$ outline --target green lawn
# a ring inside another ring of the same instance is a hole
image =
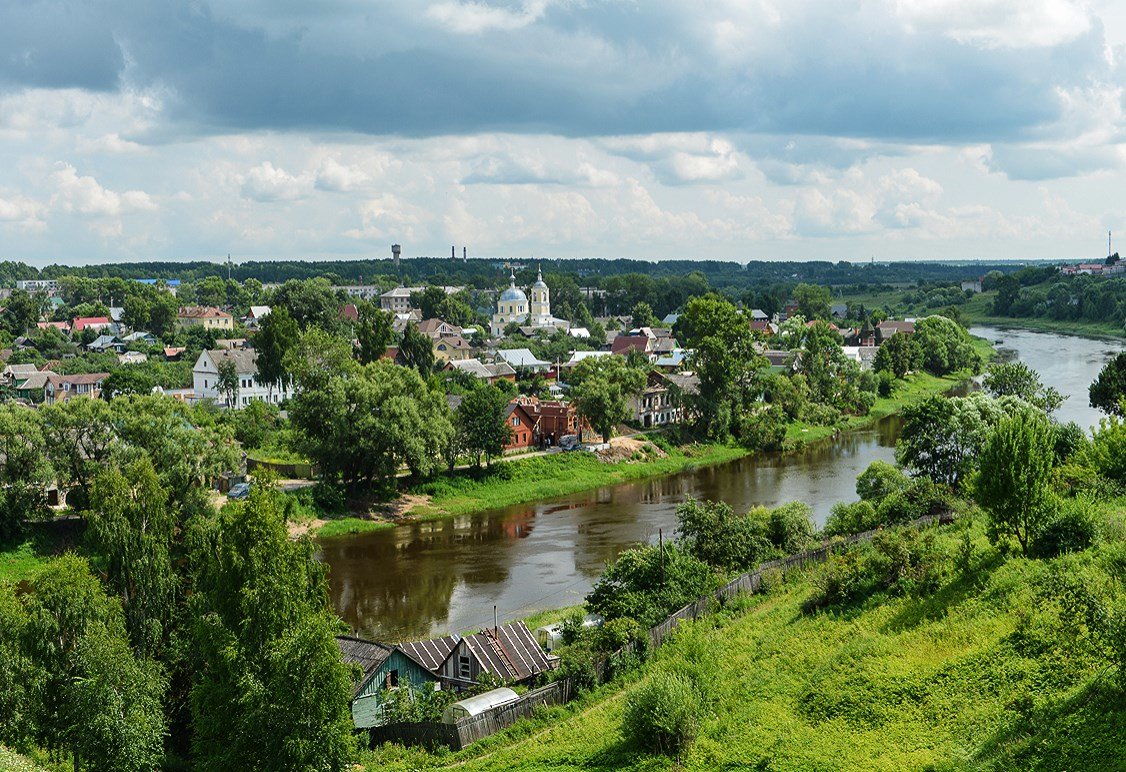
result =
[[[811,594],[811,575],[793,574],[770,594],[746,599],[718,615],[685,628],[636,673],[564,708],[554,709],[455,754],[430,755],[418,750],[380,749],[364,759],[367,769],[399,770],[453,767],[466,770],[582,769],[587,770],[1010,770],[1126,770],[1126,695],[1107,663],[1036,626],[1035,595],[1049,569],[1049,562],[1002,557],[987,545],[980,527],[974,530],[975,568],[965,577],[953,572],[936,593],[923,599],[879,593],[854,606],[813,614],[802,612],[802,602]],[[679,761],[646,754],[626,745],[620,732],[625,696],[635,683],[663,670],[675,670],[701,657],[714,657],[721,671],[713,692],[714,708],[703,718],[698,740]],[[1115,546],[1085,553],[1081,560],[1109,562]],[[939,537],[950,555],[957,549],[956,525]]]

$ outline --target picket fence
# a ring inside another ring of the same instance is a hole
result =
[[[372,747],[387,742],[430,747],[444,745],[455,751],[506,728],[521,719],[531,717],[536,710],[547,706],[567,704],[575,695],[571,679],[562,679],[528,692],[515,702],[494,708],[479,715],[462,719],[453,724],[435,722],[393,723],[369,729]],[[672,613],[662,622],[647,631],[649,645],[654,648],[662,645],[682,622],[694,620],[708,614],[742,594],[753,594],[761,589],[764,574],[774,571],[782,573],[811,564],[825,561],[829,556],[860,542],[869,541],[883,529],[872,530],[825,542],[821,546],[788,557],[763,562],[754,569],[738,576],[722,586],[711,595],[704,596]],[[920,527],[950,523],[953,519],[949,514],[925,516],[909,522],[904,527]],[[634,651],[637,644],[630,644],[610,656],[617,657]]]

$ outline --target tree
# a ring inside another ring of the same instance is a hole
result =
[[[944,375],[957,370],[970,369],[976,372],[980,370],[981,358],[974,349],[968,332],[949,318],[938,315],[926,317],[916,323],[915,342],[919,347],[925,369],[934,375]]]
[[[335,376],[348,374],[354,371],[357,366],[352,356],[353,350],[348,341],[314,326],[302,333],[296,344],[287,354],[284,359],[284,367],[291,374],[300,391],[319,387]]]
[[[1008,414],[1031,408],[1025,403],[1013,399],[995,400],[982,393],[976,393],[964,398],[950,398],[935,396],[907,408],[903,412],[904,424],[896,448],[896,459],[899,464],[916,474],[928,477],[935,482],[957,487],[974,470],[979,455],[994,426]]]
[[[271,390],[276,387],[281,388],[292,377],[285,363],[289,354],[297,345],[300,335],[297,323],[284,306],[278,306],[261,320],[259,330],[254,336],[254,347],[257,354],[256,363],[258,370],[258,380],[266,385]]]
[[[411,293],[411,306],[418,309],[423,319],[438,318],[439,308],[448,295],[442,287],[431,285],[427,285],[422,291]]]
[[[3,317],[9,332],[14,336],[24,335],[35,328],[39,318],[38,305],[30,294],[21,290],[14,290],[6,302]]]
[[[488,465],[492,458],[500,456],[511,438],[512,431],[507,419],[508,396],[494,385],[484,384],[472,390],[464,397],[455,414],[456,433],[461,437],[461,448],[476,455],[478,466],[483,455]]]
[[[616,425],[631,418],[630,399],[640,393],[645,385],[645,376],[641,371],[631,368],[621,357],[609,356],[605,357],[589,357],[581,361],[573,370],[571,396],[578,413],[596,431],[602,436],[604,442],[609,442]]]
[[[327,280],[322,278],[304,280],[288,280],[273,294],[271,315],[277,312],[279,306],[286,309],[303,331],[314,325],[328,331],[336,329],[339,322],[340,303]]]
[[[763,531],[746,515],[737,515],[731,507],[724,502],[701,501],[691,498],[676,508],[678,544],[689,554],[709,564],[729,571],[748,567],[764,559],[771,551],[772,546]]]
[[[873,367],[878,372],[890,372],[894,377],[902,379],[910,372],[920,369],[922,365],[922,354],[915,340],[913,335],[897,333],[884,340],[877,351]]]
[[[994,542],[1009,536],[1015,537],[1023,551],[1027,552],[1029,543],[1050,514],[1051,486],[1054,440],[1050,425],[1045,417],[1023,412],[1004,419],[999,423],[982,450],[979,473],[976,479],[974,491],[975,500],[989,515],[989,534]]]
[[[350,374],[335,376],[300,391],[293,399],[290,412],[298,446],[308,457],[316,461],[328,478],[367,484],[374,482],[393,484],[400,467],[404,464],[415,476],[425,476],[436,470],[453,431],[444,394],[431,390],[418,373],[381,359]]]
[[[690,298],[674,327],[681,344],[694,350],[690,363],[700,380],[696,394],[685,394],[680,398],[694,423],[693,430],[699,434],[716,440],[731,436],[740,413],[760,397],[763,384],[758,375],[767,369],[768,362],[756,349],[748,320],[730,302],[718,295]]]
[[[640,301],[633,306],[631,324],[633,328],[652,327],[657,324],[657,319],[651,306],[644,301]]]
[[[688,553],[674,543],[666,542],[663,546],[653,545],[634,548],[621,553],[600,577],[587,597],[588,608],[608,620],[632,618],[646,627],[656,624],[673,611],[714,590],[719,583],[719,576],[711,566]]]
[[[984,376],[982,384],[985,391],[993,397],[1011,396],[1021,399],[1043,410],[1046,414],[1050,414],[1059,408],[1065,398],[1055,388],[1043,386],[1038,374],[1024,363],[1015,362],[991,365]]]
[[[1089,389],[1089,405],[1106,413],[1119,416],[1124,416],[1123,399],[1126,395],[1126,352],[1118,354],[1103,367],[1095,381],[1091,385]]]
[[[828,287],[817,285],[802,283],[795,286],[792,295],[798,308],[798,312],[807,319],[817,319],[824,320],[829,318],[831,314],[831,295]]]
[[[433,369],[435,361],[432,341],[427,335],[423,334],[413,322],[409,322],[405,328],[399,348],[399,359],[403,365],[414,368],[425,378]]]
[[[54,481],[55,473],[48,459],[47,446],[41,415],[32,409],[16,405],[0,405],[0,539],[7,539],[21,532],[24,520],[42,517],[47,513],[47,490]]]
[[[68,494],[68,503],[79,510],[85,507],[93,477],[114,453],[117,436],[113,425],[114,411],[105,401],[88,399],[76,400],[72,399],[41,408],[44,436],[47,443],[47,456],[59,477],[58,483],[78,487]]]
[[[127,627],[134,649],[148,656],[157,656],[169,634],[173,618],[178,581],[172,562],[172,546],[176,522],[166,488],[161,483],[149,459],[143,456],[123,469],[112,466],[105,468],[94,481],[88,516],[91,539],[100,557],[104,560],[108,584],[121,598]]]
[[[217,377],[216,386],[218,393],[224,396],[228,408],[233,408],[237,405],[240,387],[240,379],[236,364],[227,358],[217,363]]]
[[[356,328],[356,333],[359,344],[359,361],[363,364],[368,364],[381,358],[394,338],[393,323],[393,317],[388,313],[383,311],[370,302],[362,301],[358,305],[358,320]]]
[[[37,740],[49,749],[69,749],[75,756],[75,769],[86,759],[94,769],[144,770],[154,768],[162,755],[162,744],[166,729],[160,706],[165,683],[158,666],[134,657],[126,638],[121,610],[116,600],[108,596],[84,559],[69,555],[51,560],[32,582],[24,601],[27,612],[23,649],[45,674],[35,716]]]
[[[194,761],[201,770],[260,769],[344,770],[354,750],[349,704],[352,691],[351,675],[333,638],[341,625],[329,606],[323,565],[316,561],[311,540],[289,540],[279,494],[265,486],[254,486],[248,500],[227,507],[202,536],[191,560],[195,591],[191,599],[192,639],[198,661],[191,693]]]
[[[997,288],[997,294],[993,301],[991,311],[994,316],[1006,316],[1010,315],[1012,307],[1020,295],[1020,280],[1011,274],[998,277],[991,284]]]

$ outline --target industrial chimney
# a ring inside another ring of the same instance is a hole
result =
[[[451,245],[451,260],[456,260],[456,246]]]
[[[467,261],[467,249],[464,245],[463,248],[463,262]]]
[[[396,269],[399,267],[400,260],[401,248],[399,244],[393,244],[391,247],[393,258],[394,265]]]

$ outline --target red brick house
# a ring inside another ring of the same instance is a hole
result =
[[[562,437],[580,434],[580,423],[577,412],[572,404],[559,400],[540,400],[533,396],[525,396],[515,399],[524,409],[524,413],[532,422],[533,443],[537,446],[548,447],[557,445]]]
[[[525,405],[521,404],[517,399],[509,403],[506,413],[506,421],[511,430],[511,436],[504,449],[506,451],[529,448],[535,446],[535,439],[534,434],[536,421],[528,412]]]

